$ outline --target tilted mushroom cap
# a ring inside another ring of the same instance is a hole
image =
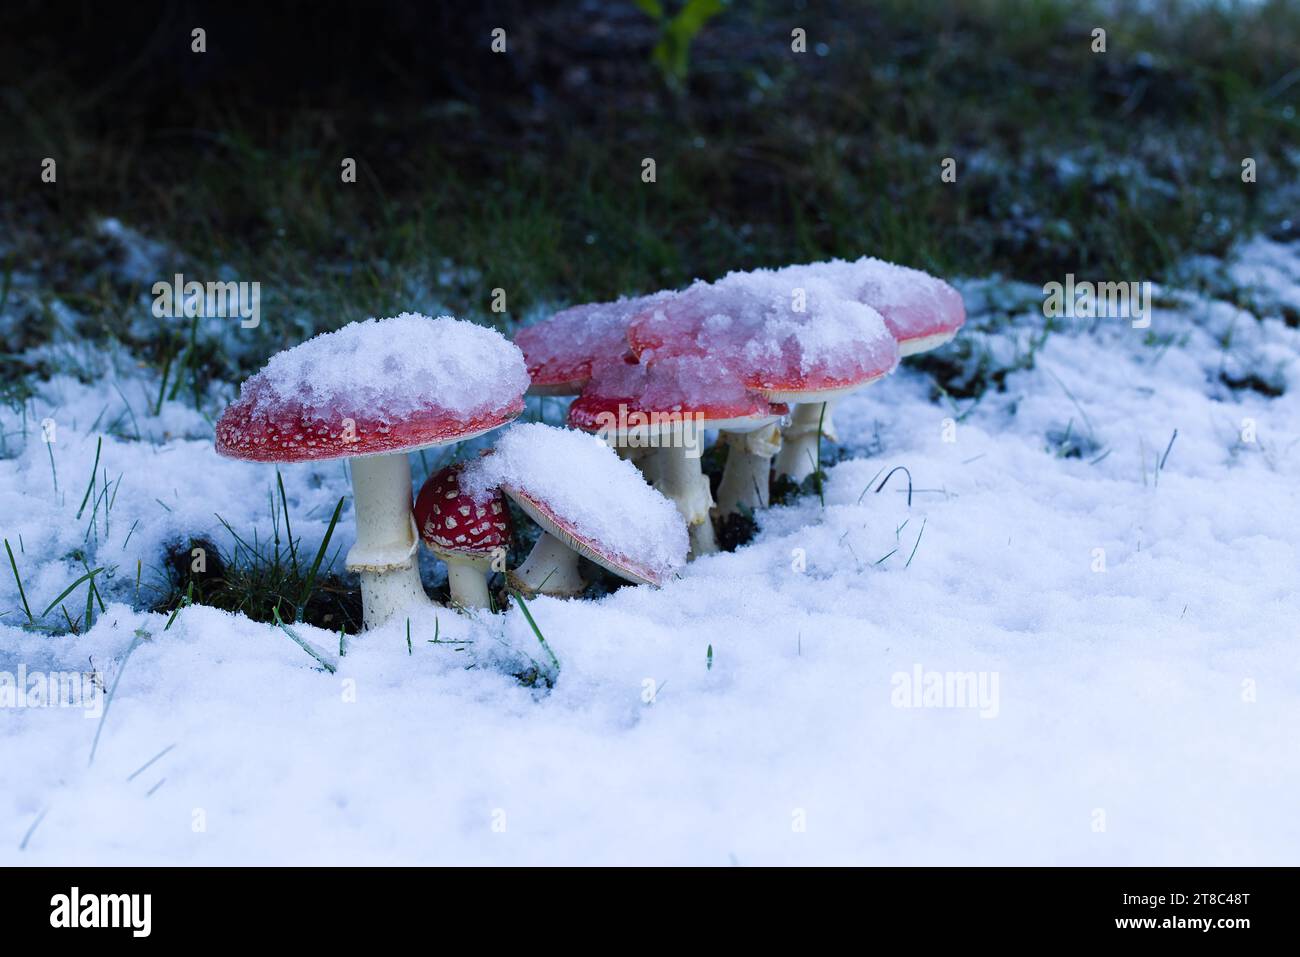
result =
[[[795,277],[803,275],[825,280],[847,297],[872,307],[882,315],[890,331],[898,341],[901,355],[906,356],[934,348],[952,338],[965,321],[965,308],[961,295],[950,284],[922,271],[869,257],[863,257],[854,261],[834,260],[785,268],[777,272]]]
[[[457,463],[431,475],[422,487],[415,503],[416,524],[425,543],[437,554],[452,553],[475,558],[490,558],[497,549],[509,546],[513,525],[504,498],[499,491],[490,492],[486,498],[475,498],[461,488],[460,478],[466,463]]]
[[[713,359],[689,355],[672,355],[646,363],[608,363],[598,366],[580,396],[569,406],[568,425],[585,431],[602,433],[608,438],[621,438],[632,432],[647,436],[670,431],[681,421],[706,427],[743,431],[779,419],[789,411],[784,405],[774,404],[742,384],[736,375]]]
[[[698,282],[668,302],[648,308],[632,319],[628,332],[629,343],[642,361],[652,365],[670,354],[708,357],[731,370],[745,386],[777,401],[818,401],[851,391],[892,371],[898,360],[898,347],[880,315],[871,308],[844,298],[832,286],[812,276],[782,276],[768,269],[744,273],[734,272],[713,283]]]
[[[496,444],[493,452],[468,465],[460,479],[461,488],[484,501],[498,487],[545,530],[587,558],[619,576],[638,583],[660,585],[684,565],[689,544],[685,524],[674,504],[648,485],[638,471],[597,438],[575,431],[530,422],[509,427]]]
[[[514,341],[524,354],[532,384],[530,391],[536,394],[573,395],[579,393],[590,377],[593,363],[616,359],[628,351],[627,326],[631,317],[651,306],[671,298],[672,292],[661,292],[649,296],[621,299],[611,302],[578,305],[561,311],[541,322],[517,331]]]
[[[459,441],[496,428],[521,413],[528,378],[520,350],[494,330],[448,317],[430,318],[406,312],[394,318],[358,321],[274,355],[264,368],[244,383],[239,399],[227,408],[216,425],[216,450],[225,456],[267,462],[291,462],[392,453]]]

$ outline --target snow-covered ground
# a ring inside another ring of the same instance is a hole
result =
[[[167,618],[131,610],[138,561],[147,582],[168,543],[197,535],[228,541],[216,513],[236,529],[269,531],[274,469],[215,456],[208,420],[176,401],[150,416],[157,375],[108,353],[75,356],[93,375],[54,377],[22,412],[1,411],[0,520],[36,615],[90,564],[108,605],[87,634],[53,636],[28,630],[7,557],[0,559],[0,672],[97,672],[115,692],[90,763],[101,716],[92,708],[0,708],[0,863],[466,863],[1295,864],[1300,851],[1294,796],[1300,789],[1300,367],[1300,331],[1283,320],[1300,308],[1300,247],[1253,240],[1228,269],[1236,283],[1255,286],[1260,319],[1207,295],[1164,289],[1147,331],[1118,319],[1071,323],[1043,338],[1042,291],[986,279],[962,284],[972,322],[945,354],[969,367],[1012,370],[977,402],[933,397],[932,377],[909,367],[841,404],[835,420],[850,457],[831,469],[826,495],[767,513],[753,545],[697,562],[665,589],[626,588],[598,602],[537,599],[529,607],[561,666],[552,690],[523,688],[510,674],[514,662],[544,655],[520,611],[471,618],[448,611],[414,622],[409,653],[404,622],[353,639],[331,675],[277,628],[196,605]],[[313,552],[348,481],[340,462],[282,468],[295,531]],[[80,508],[100,437],[99,469],[114,486],[112,510]],[[337,651],[337,636],[303,625],[294,631],[326,651]],[[109,422],[142,439],[102,436]],[[1268,392],[1230,387],[1254,375]],[[1032,368],[1016,360],[1037,343]],[[84,607],[84,584],[67,601]]]

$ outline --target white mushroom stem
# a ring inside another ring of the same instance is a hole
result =
[[[661,446],[656,455],[657,478],[654,486],[666,497],[673,501],[687,523],[693,558],[718,551],[709,513],[713,500],[708,479],[703,473],[697,448],[688,449],[685,443]]]
[[[720,440],[728,445],[728,455],[718,491],[715,513],[723,517],[742,511],[742,507],[752,511],[769,505],[769,487],[771,458],[782,448],[782,435],[779,426],[774,423],[762,428],[743,433],[726,431],[720,433]]]
[[[483,557],[471,557],[451,552],[437,551],[438,556],[446,563],[451,600],[454,604],[464,608],[491,608],[491,601],[487,585],[488,575],[490,571],[490,559]]]
[[[402,611],[412,607],[429,607],[432,603],[422,587],[416,554],[418,540],[412,512],[412,488],[407,455],[403,453],[350,458],[357,528],[356,541],[346,557],[347,570],[360,574],[365,629],[376,627]]]
[[[579,554],[554,536],[544,531],[523,563],[510,574],[511,586],[530,594],[545,594],[565,597],[579,594],[586,587],[579,570]]]
[[[821,434],[829,441],[837,441],[832,419],[833,400],[822,403],[799,403],[794,408],[790,423],[783,431],[783,445],[776,457],[775,467],[778,475],[784,475],[797,484],[821,467],[818,458],[818,443],[819,421]]]

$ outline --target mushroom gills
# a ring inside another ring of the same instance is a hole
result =
[[[570,597],[580,594],[587,586],[579,571],[579,553],[544,529],[541,535],[523,563],[507,575],[511,588],[529,595],[545,594],[557,597]]]

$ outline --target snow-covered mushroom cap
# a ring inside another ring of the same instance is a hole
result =
[[[516,502],[543,529],[579,553],[613,573],[634,582],[659,586],[685,564],[688,543],[685,524],[672,503],[648,485],[638,471],[599,439],[580,432],[532,423],[510,426],[496,444],[493,452],[468,465],[460,479],[461,488],[477,499],[487,500],[497,487]]]
[[[598,433],[608,440],[621,441],[633,437],[644,440],[682,428],[707,428],[745,431],[777,420],[789,411],[782,405],[775,405],[756,392],[746,387],[735,373],[715,359],[692,355],[669,355],[650,362],[637,363],[615,362],[596,366],[590,381],[568,411],[568,425],[585,431]]]
[[[216,425],[216,449],[223,455],[256,461],[289,462],[384,454],[455,442],[494,429],[521,413],[528,380],[521,352],[497,331],[449,317],[432,318],[405,312],[394,318],[365,320],[319,336],[274,356],[263,369],[244,383],[239,399],[226,409]]]
[[[535,394],[556,395],[576,395],[590,378],[593,363],[616,360],[628,351],[627,332],[628,321],[635,315],[672,297],[672,292],[661,292],[649,296],[619,299],[611,302],[578,305],[556,313],[546,320],[516,332],[515,343],[523,352],[532,384],[529,390]]]
[[[949,284],[923,271],[869,257],[863,257],[854,261],[834,260],[785,268],[777,272],[795,278],[808,276],[828,282],[848,298],[867,305],[879,312],[898,343],[901,356],[907,356],[935,348],[951,339],[965,322],[965,308],[961,295]]]
[[[879,313],[865,305],[845,298],[831,285],[810,275],[782,275],[770,270],[734,272],[713,283],[698,282],[669,301],[644,310],[629,322],[628,338],[634,352],[650,365],[669,354],[707,357],[730,368],[744,385],[776,401],[818,401],[852,391],[891,372],[898,362],[898,346]]]
[[[425,544],[436,554],[444,558],[450,555],[489,560],[501,549],[509,546],[513,526],[504,498],[499,491],[490,491],[486,497],[472,497],[461,487],[460,478],[466,463],[457,463],[431,475],[422,487],[415,503],[416,523]]]

